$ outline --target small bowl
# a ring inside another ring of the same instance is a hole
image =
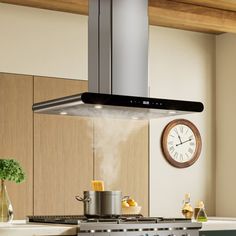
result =
[[[128,207],[122,207],[122,214],[127,215],[125,214],[129,215],[132,214],[130,215],[136,214],[140,214],[141,210],[142,207],[140,206],[130,206]]]

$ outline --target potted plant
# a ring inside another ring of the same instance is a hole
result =
[[[13,182],[19,183],[23,182],[25,179],[25,173],[24,173],[22,168],[18,162],[16,160],[12,159],[0,159],[0,210],[0,222],[8,222],[12,221],[13,217],[13,209],[6,188],[5,182],[6,180],[11,181],[15,181]]]

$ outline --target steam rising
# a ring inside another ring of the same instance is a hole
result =
[[[126,148],[130,138],[134,135],[147,123],[143,121],[132,120],[128,119],[121,120],[115,119],[110,119],[106,118],[102,119],[99,118],[94,120],[95,140],[94,144],[95,156],[95,165],[97,165],[99,158],[100,167],[97,166],[99,173],[95,173],[95,176],[99,176],[100,179],[105,181],[105,187],[107,190],[111,190],[114,188],[115,184],[119,177],[119,173],[121,173],[121,163],[122,159],[129,158],[129,152],[128,154],[126,150],[135,148],[133,145]],[[124,151],[124,147],[127,149]],[[118,189],[113,189],[114,190]]]

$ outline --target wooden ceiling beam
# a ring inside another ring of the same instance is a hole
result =
[[[224,32],[236,32],[236,0],[204,0],[206,1],[198,0],[149,0],[149,20],[151,25],[155,25],[202,32],[213,33],[217,34]],[[88,15],[88,0],[0,0],[0,2],[5,3],[27,6],[45,9]],[[231,8],[231,10],[216,9],[221,7],[225,9]],[[222,5],[219,5],[220,1]],[[233,10],[235,6],[235,11]]]
[[[5,3],[17,5],[32,7],[37,8],[46,9],[50,10],[66,12],[73,13],[77,14],[88,15],[88,0],[0,0],[0,2]]]
[[[191,30],[196,31],[213,33],[232,32],[236,32],[236,12],[216,9],[207,7],[199,6],[191,4],[182,3],[171,0],[149,0],[149,15],[150,23],[154,25],[161,25],[175,28]]]
[[[180,2],[184,3],[197,5],[202,6],[213,8],[224,10],[232,11],[236,11],[236,1],[234,0],[174,0],[172,1]]]

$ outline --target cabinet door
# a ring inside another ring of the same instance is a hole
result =
[[[91,119],[87,118],[38,114],[34,114],[34,215],[47,214],[51,215],[56,214],[83,214],[83,204],[75,200],[75,195],[80,194],[85,190],[90,189],[90,182],[93,177],[93,162],[92,139],[93,123]],[[34,102],[50,99],[82,92],[87,90],[87,81],[82,81],[70,80],[50,78],[34,77]]]
[[[123,195],[128,195],[135,199],[142,208],[142,214],[146,216],[148,212],[149,193],[148,184],[148,122],[146,121],[107,119],[94,119],[94,127],[95,137],[94,141],[95,145],[95,178],[105,180],[105,188],[108,190],[121,190]]]
[[[26,173],[27,177],[26,182],[19,184],[7,182],[7,189],[13,206],[14,214],[14,219],[24,219],[26,215],[31,215],[33,212],[33,142],[33,115],[32,111],[33,95],[33,78],[30,76],[17,75],[0,73],[0,105],[1,109],[0,116],[0,158],[12,158],[18,160]]]

